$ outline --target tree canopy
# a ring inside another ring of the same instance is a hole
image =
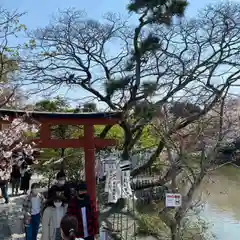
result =
[[[87,18],[81,11],[68,9],[59,13],[59,17],[54,19],[48,26],[34,31],[30,35],[35,42],[36,47],[26,59],[23,67],[27,74],[26,80],[36,84],[43,83],[49,86],[65,85],[71,87],[79,87],[94,96],[96,100],[105,104],[109,110],[122,111],[126,114],[120,125],[124,131],[123,158],[128,158],[131,150],[140,139],[143,129],[155,119],[162,117],[162,107],[167,106],[180,120],[168,133],[175,132],[204,115],[220,100],[222,95],[236,82],[239,76],[237,57],[239,53],[235,46],[239,43],[238,32],[238,25],[239,15],[235,13],[233,5],[226,3],[208,7],[193,19],[185,19],[175,22],[174,17],[181,17],[187,5],[186,1],[132,1],[128,6],[129,10],[139,15],[139,21],[137,25],[131,26],[123,19],[114,14],[107,14],[103,22]],[[159,138],[158,147],[152,158],[143,168],[149,167],[161,152],[164,146],[164,140]],[[107,126],[102,132],[101,137],[105,136],[111,127]],[[116,55],[112,48],[113,44],[120,47]]]

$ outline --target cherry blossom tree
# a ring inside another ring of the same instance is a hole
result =
[[[159,201],[155,203],[156,210],[158,210],[160,219],[168,226],[171,232],[171,240],[177,240],[181,239],[182,223],[189,210],[198,205],[199,200],[195,201],[193,197],[196,191],[204,179],[209,173],[226,164],[234,162],[235,158],[229,158],[219,159],[220,151],[222,147],[230,143],[234,143],[239,136],[240,124],[239,112],[240,108],[240,98],[231,98],[227,90],[220,99],[208,113],[197,120],[188,125],[184,128],[179,130],[173,134],[169,134],[174,127],[184,121],[182,115],[186,115],[190,111],[197,111],[198,107],[194,107],[192,104],[182,103],[178,103],[178,108],[182,108],[174,113],[169,105],[164,105],[159,118],[155,120],[153,127],[155,127],[154,133],[164,139],[165,147],[161,155],[161,160],[159,160],[163,166],[164,170],[162,173],[165,179],[154,182],[154,185],[168,185],[170,193],[181,193],[183,197],[182,200],[182,206],[174,209],[170,209],[162,205]]]
[[[19,164],[27,157],[30,159],[34,160],[33,156],[35,149],[35,143],[31,141],[29,137],[30,133],[36,134],[38,131],[39,124],[35,122],[29,121],[29,117],[25,116],[24,117],[13,119],[13,121],[5,126],[0,132],[0,166],[2,170],[9,170],[13,164]],[[8,120],[8,117],[3,117],[2,120]]]
[[[20,19],[23,14],[16,11],[10,11],[0,6],[0,108],[8,108],[19,105],[20,101],[19,94],[18,95],[19,84],[15,82],[19,69],[20,58],[19,51],[22,46],[18,45],[10,45],[11,43],[10,39],[14,38],[21,32],[26,30],[26,26],[20,23]],[[19,160],[16,156],[22,154],[26,156],[32,156],[34,151],[33,144],[28,138],[28,133],[37,131],[38,124],[29,120],[30,118],[26,116],[17,118],[11,122],[5,122],[8,124],[1,125],[0,136],[0,167],[5,170],[9,169],[11,165]],[[2,120],[8,120],[6,116],[0,116]]]

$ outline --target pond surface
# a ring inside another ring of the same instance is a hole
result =
[[[240,169],[232,166],[227,166],[216,171],[206,178],[200,189],[203,193],[202,199],[206,202],[205,211],[204,209],[203,216],[209,221],[217,240],[235,240],[240,239]]]

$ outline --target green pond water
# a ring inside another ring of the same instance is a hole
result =
[[[199,192],[203,192],[202,198],[204,202],[206,202],[205,208],[203,212],[203,215],[209,222],[213,232],[216,236],[216,240],[236,240],[240,239],[240,169],[232,166],[227,166],[216,171],[207,177],[201,187]]]

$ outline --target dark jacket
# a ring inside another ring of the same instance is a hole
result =
[[[21,178],[20,168],[16,165],[15,164],[12,168],[11,176],[11,180],[13,178]]]
[[[0,187],[6,186],[5,185],[9,182],[6,180],[1,180],[0,178]]]
[[[77,219],[79,224],[78,225],[77,237],[83,238],[84,236],[82,220],[82,217],[81,208],[86,207],[87,222],[88,230],[88,236],[94,236],[99,233],[98,215],[95,206],[94,202],[91,200],[88,194],[86,194],[84,198],[80,200],[76,197],[73,198],[69,201],[67,213],[69,215],[75,216]]]

